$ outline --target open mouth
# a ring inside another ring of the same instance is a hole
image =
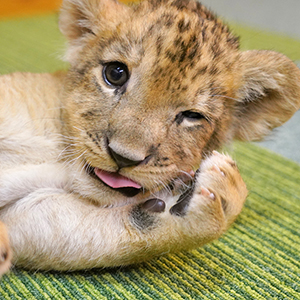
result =
[[[104,184],[114,190],[119,192],[124,195],[128,197],[133,197],[135,196],[143,190],[141,185],[134,181],[126,177],[121,175],[117,172],[110,172],[102,170],[96,167],[94,168],[88,168],[88,174],[92,176],[94,178],[101,181]]]

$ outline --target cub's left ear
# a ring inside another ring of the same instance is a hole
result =
[[[103,34],[103,32],[109,32],[111,28],[115,28],[128,13],[129,7],[119,3],[115,0],[63,0],[59,21],[59,27],[62,33],[64,34],[68,41],[68,49],[64,59],[72,63],[77,63],[77,58],[82,48],[95,36]]]
[[[300,107],[300,71],[294,63],[285,56],[276,52],[268,51],[247,51],[241,53],[239,60],[237,73],[240,77],[236,82],[237,93],[236,96],[237,100],[233,123],[233,134],[236,139],[247,141],[261,140],[272,129],[286,122]]]
[[[114,0],[63,0],[59,20],[59,26],[61,31],[67,38],[71,42],[83,36],[88,33],[96,34],[102,30],[108,29],[110,26],[114,26],[117,21],[117,24],[121,18],[122,20],[122,15],[126,14],[128,7]]]

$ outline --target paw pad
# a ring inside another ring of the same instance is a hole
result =
[[[185,216],[187,209],[189,205],[194,192],[194,187],[191,187],[191,188],[185,191],[179,198],[177,202],[170,210],[170,214],[178,216]]]
[[[142,204],[142,208],[147,211],[152,212],[158,213],[163,212],[164,212],[165,208],[165,202],[159,199],[155,198],[153,199],[147,200],[146,202]]]

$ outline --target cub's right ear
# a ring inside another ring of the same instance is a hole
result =
[[[300,107],[300,71],[294,63],[284,55],[275,52],[262,50],[258,51],[246,51],[241,53],[239,60],[237,73],[240,78],[236,81],[238,85],[236,109],[234,116],[233,127],[234,137],[239,140],[248,141],[260,140],[269,133],[270,130],[281,125],[289,119]]]
[[[59,21],[59,26],[61,31],[66,37],[68,39],[70,48],[66,56],[66,61],[74,61],[76,56],[76,52],[81,45],[84,44],[85,39],[89,39],[91,35],[95,36],[104,31],[114,27],[122,20],[122,16],[126,16],[128,13],[129,7],[119,3],[114,0],[63,0]],[[73,46],[76,49],[72,49]]]

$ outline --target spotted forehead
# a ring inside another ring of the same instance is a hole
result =
[[[203,6],[199,5],[199,11],[193,11],[186,9],[178,9],[171,6],[166,12],[162,9],[156,13],[156,16],[153,16],[143,34],[143,39],[149,49],[151,44],[156,46],[157,57],[166,57],[173,63],[177,62],[178,65],[187,64],[192,67],[196,61],[200,60],[202,56],[216,60],[221,59],[229,51],[238,49],[239,45],[238,40],[222,22],[216,18],[202,10]]]
[[[238,48],[238,39],[230,33],[227,27],[208,10],[198,2],[186,0],[177,0],[169,2],[168,0],[150,1],[145,1],[133,8],[133,10],[126,20],[122,20],[116,27],[116,31],[112,33],[106,50],[104,56],[111,56],[116,54],[120,57],[138,63],[143,55],[148,54],[153,56],[152,50],[156,49],[156,56],[164,56],[174,63],[176,61],[180,63],[186,62],[193,65],[192,60],[199,60],[202,53],[203,49],[210,47],[210,51],[214,55],[214,59],[227,49],[233,48],[234,49]]]

